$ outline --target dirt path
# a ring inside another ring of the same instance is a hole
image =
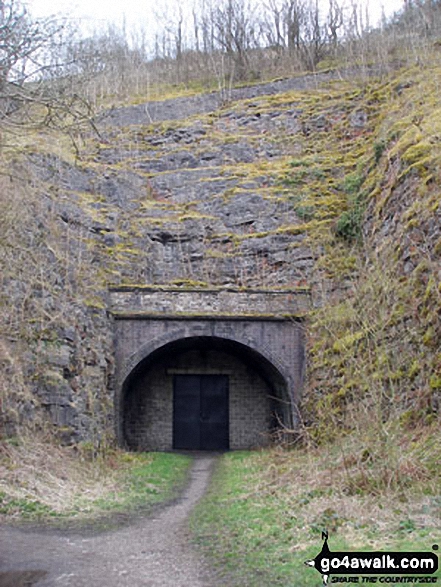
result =
[[[208,570],[189,544],[186,527],[187,516],[206,490],[215,456],[202,456],[196,458],[191,473],[190,483],[179,500],[148,518],[141,519],[122,529],[94,536],[44,532],[40,533],[8,528],[0,528],[0,587],[21,587],[34,585],[40,587],[207,587],[215,585]]]

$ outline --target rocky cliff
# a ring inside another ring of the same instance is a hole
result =
[[[388,77],[322,74],[234,90],[228,95],[218,93],[135,105],[105,112],[98,121],[99,136],[86,137],[80,157],[75,159],[54,136],[34,138],[17,156],[17,148],[7,151],[7,170],[3,180],[2,258],[5,269],[3,275],[2,387],[0,391],[3,433],[14,434],[21,425],[54,431],[65,442],[87,441],[96,444],[112,438],[112,327],[106,310],[109,285],[170,285],[186,288],[223,287],[308,288],[311,296],[309,377],[305,397],[305,422],[319,440],[335,426],[352,425],[348,413],[360,397],[370,396],[366,406],[381,405],[385,415],[398,396],[404,399],[399,414],[409,422],[436,415],[441,384],[439,347],[440,269],[439,128],[441,119],[437,95],[441,69],[434,65],[429,71],[404,70]]]

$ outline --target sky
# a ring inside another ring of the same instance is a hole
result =
[[[165,13],[167,9],[167,1],[169,6],[168,10],[171,15],[176,14],[178,6],[190,6],[194,3],[191,0],[143,0],[60,0],[56,3],[51,0],[27,0],[26,4],[33,17],[43,17],[55,15],[67,17],[74,22],[79,24],[86,35],[98,30],[107,29],[107,25],[115,25],[119,28],[125,25],[127,31],[137,34],[144,30],[147,37],[156,29],[155,14]],[[404,0],[387,0],[383,2],[376,0],[361,0],[368,4],[371,24],[376,25],[381,17],[383,8],[387,17],[403,6]],[[320,0],[327,6],[328,2],[324,0]]]

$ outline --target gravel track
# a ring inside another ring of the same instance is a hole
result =
[[[188,486],[178,500],[159,510],[150,517],[141,517],[124,528],[96,535],[26,530],[6,527],[0,529],[0,587],[23,587],[27,586],[54,587],[214,587],[215,583],[213,575],[192,547],[188,538],[187,521],[190,512],[206,491],[215,457],[206,455],[195,457]]]

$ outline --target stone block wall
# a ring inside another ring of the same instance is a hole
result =
[[[212,350],[206,353],[196,350],[191,350],[172,357],[167,357],[138,377],[132,388],[126,404],[124,423],[124,436],[129,447],[141,450],[171,450],[173,446],[173,377],[177,374],[204,374],[227,375],[229,379],[229,439],[230,449],[248,449],[266,445],[270,439],[269,435],[272,418],[271,408],[272,404],[270,388],[260,376],[235,357],[226,353]]]

